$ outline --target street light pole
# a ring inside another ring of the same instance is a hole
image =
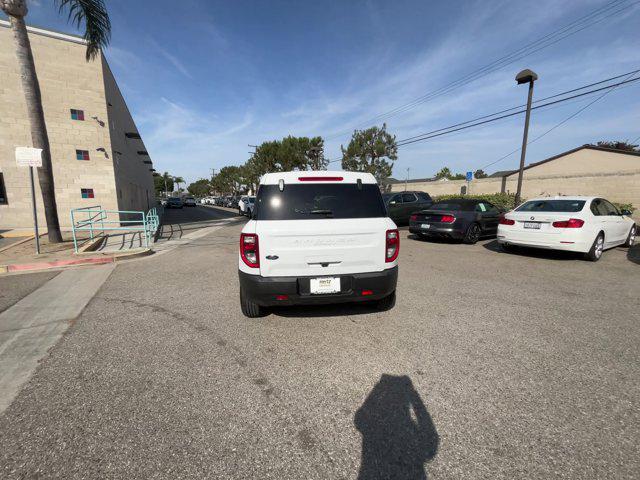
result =
[[[407,191],[409,175],[410,168],[407,168],[407,174],[405,184],[405,191]]]
[[[523,172],[525,163],[528,134],[533,93],[534,83],[538,78],[537,74],[530,70],[527,69],[520,72],[516,77],[517,84],[529,83],[527,107],[525,118],[525,122],[519,169],[515,202],[515,207],[520,203],[523,177]]]

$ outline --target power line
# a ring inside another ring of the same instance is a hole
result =
[[[474,123],[466,124],[453,129],[454,125],[446,128],[424,133],[413,138],[411,140],[407,139],[399,141],[396,145],[402,146],[431,139],[437,137],[445,135],[462,130],[482,125],[506,118],[514,116],[526,111],[522,109],[514,112]],[[640,80],[640,78],[634,78],[603,87],[578,94],[565,98],[532,107],[532,110],[543,108],[570,100],[576,98],[592,94],[599,91],[606,90],[622,85]]]
[[[618,87],[614,87],[606,91],[595,99],[579,109],[575,112],[558,123],[540,135],[536,137],[527,143],[527,145],[533,143],[559,127],[578,115],[591,106],[603,98]],[[519,148],[482,167],[483,170],[488,167],[500,162],[505,159],[521,150],[521,148]]]
[[[636,70],[612,77],[608,79],[596,82],[537,100],[535,103],[544,101],[555,98],[574,92],[578,91],[616,79],[627,77],[627,79],[617,83],[564,98],[532,107],[532,109],[545,108],[578,98],[596,93],[604,90],[604,93],[550,129],[527,143],[527,145],[538,140],[576,116],[604,97],[612,91],[623,85],[638,81],[640,77],[634,78],[629,78],[640,72],[640,68]],[[522,109],[514,112],[496,117],[496,115],[522,107],[521,105],[492,114],[483,116],[470,120],[456,124],[402,140],[397,143],[398,147],[457,132],[469,128],[482,125],[514,116],[525,112]],[[496,163],[521,150],[517,149],[491,163],[481,167],[483,169]],[[342,160],[342,157],[328,160],[329,164]],[[477,122],[477,120],[489,118],[488,120]],[[639,136],[630,143],[633,143],[640,138]]]
[[[406,138],[399,141],[400,142],[405,142],[429,134],[435,133],[456,127],[495,116],[520,108],[526,107],[526,104],[516,106],[491,114],[485,115],[440,129]],[[619,75],[600,81],[596,82],[576,88],[537,100],[532,103],[536,104],[548,100],[559,97],[588,88],[615,80],[635,73],[640,72],[640,69]]]
[[[636,1],[599,18],[595,18],[608,11],[618,7],[627,0],[615,0],[605,5],[557,30],[546,35],[462,77],[420,97],[408,103],[376,116],[358,125],[369,124],[385,118],[389,118],[449,92],[464,85],[483,77],[499,69],[531,54],[548,47],[562,40],[627,9],[640,2]],[[327,137],[326,140],[337,138],[351,132],[350,130]]]

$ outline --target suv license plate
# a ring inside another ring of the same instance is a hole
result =
[[[310,294],[327,294],[336,293],[340,292],[340,277],[324,277],[320,278],[310,278]]]
[[[429,224],[421,224],[421,228],[424,229],[428,229],[432,226]]]
[[[524,228],[527,229],[540,229],[541,227],[541,223],[537,222],[524,222]]]

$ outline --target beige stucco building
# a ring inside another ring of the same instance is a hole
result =
[[[59,219],[62,227],[70,227],[70,209],[86,206],[99,205],[106,209],[147,211],[155,202],[152,174],[153,167],[143,142],[107,62],[101,53],[94,61],[85,61],[86,46],[82,38],[29,26],[29,35],[41,89],[45,116],[50,143]],[[29,228],[33,227],[28,168],[17,166],[15,160],[15,146],[32,146],[29,124],[9,22],[0,21],[0,229]],[[38,183],[36,179],[36,197],[40,227],[45,228],[44,214]]]
[[[585,145],[577,148],[529,165],[524,170],[523,177],[522,198],[529,198],[546,195],[591,195],[603,197],[618,203],[632,203],[636,208],[640,208],[640,152],[623,151],[589,145]],[[475,179],[470,182],[469,194],[484,194],[504,192],[515,193],[517,186],[518,170],[501,172],[485,179]],[[461,193],[463,188],[467,189],[467,182],[463,180],[443,180],[422,179],[408,181],[408,189],[426,191],[432,196]],[[391,181],[391,191],[401,191],[405,189],[405,181]]]

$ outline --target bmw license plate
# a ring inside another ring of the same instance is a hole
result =
[[[541,223],[539,222],[524,222],[524,228],[527,229],[540,229],[541,227]]]
[[[431,225],[429,224],[421,224],[421,228],[424,229],[429,229]]]
[[[310,294],[327,294],[336,293],[340,292],[340,277],[324,277],[320,278],[310,278]]]

